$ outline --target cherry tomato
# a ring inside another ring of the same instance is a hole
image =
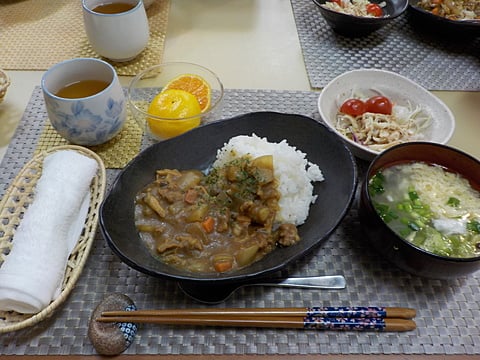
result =
[[[383,96],[375,96],[368,99],[365,104],[366,106],[366,110],[367,112],[384,114],[389,115],[391,115],[393,106],[390,100],[387,98]]]
[[[339,110],[342,113],[353,116],[357,116],[361,115],[366,112],[366,107],[365,103],[361,100],[357,99],[347,99],[341,106]]]
[[[367,13],[376,17],[381,17],[383,14],[383,12],[381,8],[378,4],[371,3],[366,6]]]

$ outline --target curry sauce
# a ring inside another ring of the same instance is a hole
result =
[[[172,266],[196,273],[210,273],[232,271],[246,266],[260,259],[279,246],[291,246],[300,240],[296,226],[292,224],[277,224],[274,220],[279,209],[278,202],[281,196],[273,170],[273,156],[267,155],[252,159],[248,156],[235,159],[220,168],[214,168],[206,175],[197,170],[162,169],[156,171],[156,180],[138,193],[135,202],[135,223],[142,238],[152,254],[160,260]]]

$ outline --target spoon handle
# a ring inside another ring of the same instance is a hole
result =
[[[322,276],[300,277],[294,277],[274,279],[268,279],[268,281],[251,284],[249,285],[275,286],[290,287],[304,288],[327,289],[343,289],[346,287],[346,283],[345,278],[341,275],[334,275],[330,276]]]

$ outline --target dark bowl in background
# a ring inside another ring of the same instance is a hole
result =
[[[305,116],[267,112],[259,112],[242,115],[226,120],[219,121],[202,126],[180,136],[152,145],[137,156],[120,172],[101,206],[100,215],[100,227],[106,241],[113,251],[124,263],[137,270],[152,276],[170,279],[191,287],[206,286],[210,288],[227,284],[238,283],[265,276],[283,268],[295,260],[305,255],[324,242],[333,232],[347,213],[353,200],[357,182],[357,172],[354,157],[341,141],[321,123]],[[314,193],[318,195],[316,202],[310,206],[309,216],[304,224],[298,227],[301,241],[290,247],[278,248],[259,261],[238,271],[205,275],[192,273],[169,266],[154,258],[142,243],[134,223],[134,198],[141,189],[154,180],[155,170],[165,168],[206,170],[213,162],[219,149],[231,138],[238,135],[253,135],[267,138],[271,142],[279,142],[286,139],[288,143],[305,153],[308,160],[318,165],[323,173],[325,180],[314,185]]]
[[[378,4],[383,2],[387,5],[382,8],[386,16],[380,17],[363,17],[355,16],[334,11],[321,6],[330,0],[311,0],[317,5],[320,12],[328,24],[335,32],[348,37],[356,37],[365,36],[381,28],[403,13],[406,9],[408,5],[408,0],[371,0],[370,2]]]
[[[409,4],[407,12],[409,21],[413,26],[417,30],[441,37],[447,37],[449,38],[461,36],[474,37],[480,36],[480,21],[460,20],[451,20],[441,16],[435,15],[428,11],[416,6],[419,0],[408,0]]]
[[[443,279],[454,278],[468,275],[480,269],[480,256],[471,258],[456,258],[440,256],[424,250],[405,240],[390,229],[388,225],[383,221],[374,208],[368,190],[368,182],[371,177],[383,168],[399,163],[418,161],[440,165],[462,175],[469,180],[471,184],[476,190],[480,191],[480,162],[475,158],[461,151],[445,145],[427,142],[414,142],[398,145],[384,151],[371,162],[360,188],[360,197],[359,214],[362,227],[368,239],[375,249],[386,259],[401,269],[418,276],[436,279]]]

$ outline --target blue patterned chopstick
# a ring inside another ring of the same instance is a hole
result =
[[[145,323],[179,325],[221,326],[240,327],[258,327],[281,328],[292,328],[318,330],[343,330],[366,331],[370,330],[379,331],[408,331],[416,329],[415,321],[409,319],[387,318],[328,318],[313,316],[276,316],[278,317],[256,315],[242,316],[229,315],[215,316],[211,315],[207,316],[192,315],[180,316],[159,316],[137,315],[134,311],[120,315],[116,315],[107,312],[94,320],[102,322]]]
[[[252,316],[254,315],[266,317],[307,317],[311,316],[329,318],[374,318],[378,319],[389,318],[393,318],[410,319],[416,316],[415,310],[410,308],[392,307],[309,307],[307,308],[211,308],[189,309],[171,309],[149,310],[138,310],[133,313],[139,316],[153,316],[157,317],[162,316],[225,316],[229,315],[234,316]],[[118,316],[123,315],[123,311],[110,311],[103,314],[105,316]]]
[[[407,331],[412,330],[416,327],[412,320],[383,318],[369,318],[365,317],[361,318],[348,318],[334,317],[330,318],[311,316],[304,317],[304,329],[331,330],[347,330],[366,331],[370,330],[381,331]]]
[[[240,326],[313,329],[317,330],[396,331],[408,331],[416,329],[416,324],[412,319],[416,314],[415,309],[395,307],[311,307],[307,308],[241,308],[219,309],[218,308],[141,310],[131,311],[104,311],[96,321],[107,322],[130,322],[185,325],[221,326]]]
[[[389,317],[396,318],[402,318],[409,319],[415,317],[415,310],[407,308],[383,307],[311,307],[306,309],[306,316],[319,316],[329,318],[385,318]]]

